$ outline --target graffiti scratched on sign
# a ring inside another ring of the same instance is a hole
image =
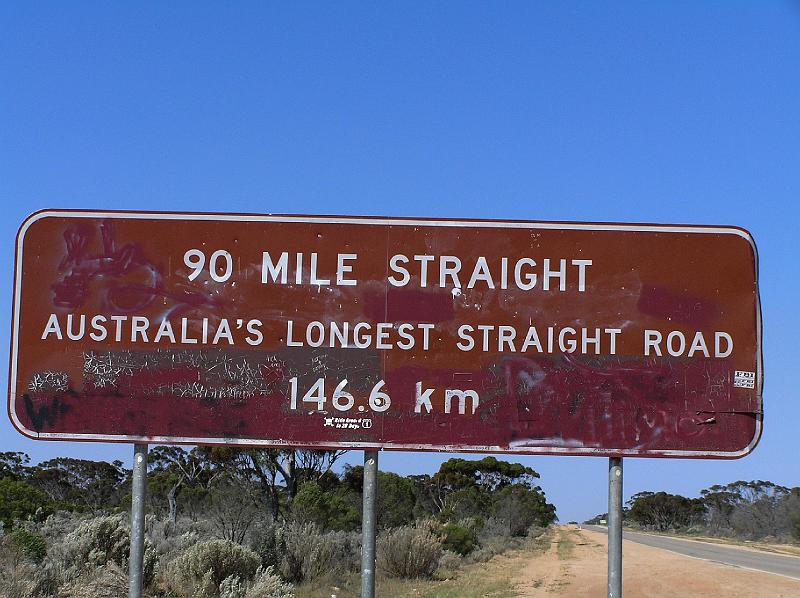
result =
[[[750,452],[761,434],[761,387],[760,320],[755,247],[749,233],[737,228],[680,226],[78,211],[51,210],[34,214],[22,224],[17,238],[8,413],[18,430],[32,438],[107,441],[603,455],[738,457]]]

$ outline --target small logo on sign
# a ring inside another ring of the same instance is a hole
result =
[[[371,428],[373,423],[371,419],[361,418],[339,417],[324,417],[324,422],[323,427],[332,427],[338,429],[358,429],[360,428],[367,429]]]
[[[748,388],[752,389],[755,385],[755,373],[753,372],[736,370],[735,373],[733,386],[740,388]]]

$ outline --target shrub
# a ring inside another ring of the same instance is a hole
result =
[[[253,583],[246,593],[244,598],[293,598],[294,595],[292,586],[282,581],[272,567],[258,569]]]
[[[220,584],[219,593],[220,598],[294,598],[292,585],[282,581],[272,568],[259,568],[251,585],[244,582],[237,576],[228,577]]]
[[[11,598],[33,598],[38,596],[35,592],[35,566],[31,562],[20,559],[19,551],[12,546],[10,540],[5,537],[0,537],[0,596]]]
[[[219,598],[244,598],[247,590],[247,584],[240,579],[239,577],[234,575],[226,578],[222,581],[219,587]]]
[[[358,534],[345,532],[331,532],[323,533],[317,525],[291,522],[283,525],[270,525],[261,529],[255,547],[264,568],[274,567],[285,580],[295,582],[311,580],[339,573],[358,571],[360,556],[360,538]]]
[[[507,521],[496,517],[490,517],[480,527],[477,534],[478,536],[479,542],[482,546],[489,542],[499,538],[501,539],[510,537],[511,533],[510,527]]]
[[[0,596],[18,596],[22,598],[28,598],[32,596],[33,584],[31,580],[34,573],[34,564],[21,557],[20,550],[16,547],[8,536],[0,535]]]
[[[18,529],[9,534],[9,538],[14,546],[26,557],[31,560],[38,563],[42,561],[46,555],[46,544],[44,538],[37,534],[28,531],[24,529]]]
[[[438,574],[439,578],[449,578],[463,566],[463,558],[458,554],[448,550],[444,550],[438,564]]]
[[[491,542],[484,544],[479,548],[470,553],[465,559],[465,563],[481,563],[489,561],[495,556],[505,551],[506,547],[496,541],[491,541]]]
[[[260,557],[262,567],[273,567],[278,570],[281,561],[286,551],[285,540],[281,526],[273,523],[259,525],[253,532],[251,536],[252,540],[251,547]]]
[[[91,518],[84,515],[69,511],[57,511],[47,517],[37,531],[45,538],[47,544],[52,545],[63,540],[63,538],[74,531],[81,525]]]
[[[303,561],[303,574],[305,579],[315,579],[336,573],[357,571],[360,567],[361,540],[359,534],[342,532],[329,532],[315,537],[308,556]]]
[[[428,530],[406,526],[384,532],[378,539],[378,566],[387,576],[405,578],[432,577],[438,565],[442,552],[440,540]]]
[[[63,572],[53,560],[48,557],[41,563],[36,566],[35,574],[32,579],[34,588],[31,596],[40,597],[50,597],[56,595],[63,580]]]
[[[162,555],[178,554],[202,541],[209,540],[214,538],[207,522],[193,522],[186,518],[180,518],[174,523],[169,520],[155,520],[147,524],[147,538],[152,542],[157,554]]]
[[[67,571],[68,575],[77,575],[86,570],[112,563],[123,569],[127,567],[130,545],[130,531],[124,522],[122,515],[100,516],[87,520],[66,536],[60,544],[54,547],[55,557]],[[145,539],[145,547],[143,563],[143,577],[145,584],[149,584],[152,579],[158,557],[149,541]]]
[[[247,581],[253,578],[259,566],[259,558],[253,551],[227,540],[210,540],[195,545],[178,556],[168,567],[166,582],[167,588],[181,595],[188,589],[189,595],[210,596],[219,595],[220,586],[226,578],[235,577]]]
[[[118,598],[127,595],[128,589],[127,574],[112,562],[94,570],[85,572],[82,576],[60,588],[58,592],[58,598]]]
[[[539,539],[548,531],[548,527],[542,527],[538,525],[534,524],[527,531],[527,536],[532,539]]]
[[[508,534],[508,529],[504,522],[500,520],[489,519],[480,534],[480,546],[464,557],[464,564],[487,562],[494,557],[507,551],[526,547],[538,548],[542,546],[549,546],[549,542],[546,536],[547,528],[532,526],[528,531],[528,537],[513,537]],[[491,530],[503,532],[498,535],[490,534]]]
[[[473,551],[477,544],[477,538],[475,533],[472,529],[452,523],[444,525],[442,532],[443,539],[442,546],[445,549],[463,556]]]
[[[81,545],[80,550],[76,551],[75,556],[98,566],[110,561],[119,564],[124,564],[129,556],[130,548],[130,532],[124,524],[121,516],[106,516],[91,520],[80,526],[68,537]]]

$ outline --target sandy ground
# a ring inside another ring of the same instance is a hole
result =
[[[625,598],[636,597],[683,596],[699,598],[712,597],[800,597],[800,581],[771,574],[747,570],[701,560],[630,542],[623,541],[623,591]],[[574,526],[560,526],[556,532],[552,546],[545,554],[528,562],[514,581],[517,595],[523,597],[551,596],[557,594],[573,597],[597,597],[606,595],[607,571],[607,536],[601,533],[579,530]]]

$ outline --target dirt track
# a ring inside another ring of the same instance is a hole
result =
[[[625,541],[623,545],[624,564],[623,569],[623,588],[625,597],[691,596],[698,598],[727,596],[734,597],[800,597],[800,582],[773,574],[747,570],[692,558],[631,542]],[[561,526],[557,529],[552,546],[545,554],[528,562],[515,580],[516,595],[524,597],[552,596],[559,593],[568,596],[597,598],[606,594],[606,556],[607,538],[605,534],[578,529],[574,526]]]

